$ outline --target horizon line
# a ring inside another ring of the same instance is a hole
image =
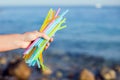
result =
[[[55,7],[59,6],[58,7],[60,6],[61,7],[82,7],[87,6],[85,7],[89,6],[93,7],[97,5],[0,5],[0,7],[52,7],[50,6]],[[102,7],[119,7],[120,5],[102,5]]]

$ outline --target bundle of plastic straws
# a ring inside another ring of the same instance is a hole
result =
[[[49,41],[42,38],[37,38],[37,39],[33,41],[34,42],[30,44],[23,54],[25,55],[23,57],[25,61],[29,66],[35,66],[37,64],[39,69],[40,68],[43,70],[47,68],[43,63],[43,56],[42,52],[43,52],[46,45]],[[39,31],[42,32],[43,32],[50,37],[54,36],[57,31],[62,29],[66,27],[66,25],[62,25],[65,23],[66,19],[65,17],[64,19],[64,15],[69,11],[67,10],[60,15],[59,16],[60,10],[60,8],[56,11],[52,9],[50,9],[44,21],[44,22]]]

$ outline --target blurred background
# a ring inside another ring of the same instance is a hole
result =
[[[38,30],[42,24],[50,8],[52,8],[56,10],[61,7],[61,12],[67,10],[65,9],[69,9],[69,13],[64,17],[68,18],[66,23],[68,27],[67,28],[63,30],[58,32],[55,36],[54,41],[48,49],[44,53],[44,57],[45,61],[44,62],[50,69],[51,70],[44,72],[46,73],[41,73],[39,69],[37,67],[33,67],[27,70],[28,66],[23,67],[23,72],[22,70],[21,74],[26,72],[31,73],[29,80],[114,80],[120,80],[120,62],[119,64],[120,58],[120,0],[0,0],[0,34],[5,34],[22,33],[30,31]],[[21,59],[22,57],[23,49],[17,49],[19,50],[15,50],[6,52],[1,52],[0,56],[1,56],[0,60],[1,68],[1,79],[3,80],[2,78],[10,80],[14,80],[14,76],[16,78],[17,73],[14,73],[14,69],[15,69],[21,65],[25,65],[23,61],[21,60],[18,60],[18,56]],[[11,64],[15,66],[9,69],[13,71],[12,78],[9,75],[9,71],[6,71]],[[17,68],[19,73],[20,68]],[[16,79],[19,79],[18,75]],[[2,74],[6,74],[5,76]],[[27,80],[26,77],[25,80]]]

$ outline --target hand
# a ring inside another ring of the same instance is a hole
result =
[[[50,41],[46,44],[45,51],[50,45],[50,44],[53,40],[53,38],[49,38],[45,33],[43,33],[36,31],[32,31],[34,32],[27,32],[23,34],[22,35],[23,39],[22,37],[22,44],[21,48],[27,48],[31,42],[38,38],[39,37],[41,37],[47,40],[48,40]]]

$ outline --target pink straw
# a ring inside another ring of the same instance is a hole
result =
[[[45,33],[47,29],[50,28],[50,27],[53,23],[55,20],[53,20],[44,31]],[[55,17],[57,17],[61,9],[59,8],[56,13]]]

